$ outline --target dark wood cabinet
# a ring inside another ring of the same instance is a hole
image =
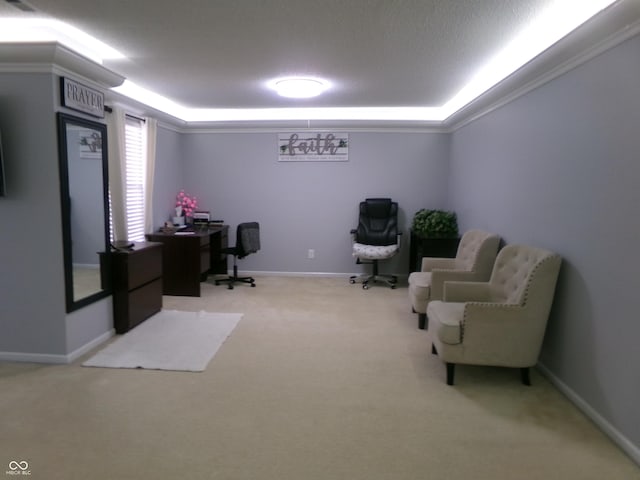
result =
[[[425,238],[417,235],[411,230],[410,241],[409,266],[409,273],[416,271],[420,271],[423,257],[455,258],[460,238]]]
[[[112,251],[110,255],[113,288],[114,326],[117,334],[125,333],[162,309],[162,245],[158,243],[141,242],[135,243],[131,249]]]
[[[162,243],[163,283],[163,294],[179,296],[200,296],[200,282],[205,281],[209,273],[227,273],[226,255],[222,254],[222,249],[228,246],[228,226],[217,227],[200,229],[195,231],[171,233],[159,232],[145,235],[149,241]]]

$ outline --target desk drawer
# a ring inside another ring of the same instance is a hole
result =
[[[162,306],[162,280],[158,279],[129,292],[127,297],[120,299],[121,301],[117,306],[114,320],[116,333],[124,333],[134,327],[161,310]]]
[[[127,257],[128,262],[127,283],[128,289],[132,289],[149,282],[162,276],[162,245],[147,248]]]

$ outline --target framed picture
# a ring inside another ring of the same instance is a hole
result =
[[[78,135],[79,139],[80,158],[85,159],[102,159],[102,136],[94,130],[81,130]]]

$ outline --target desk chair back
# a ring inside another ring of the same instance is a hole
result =
[[[241,259],[260,250],[260,228],[258,222],[247,222],[238,224],[236,232],[236,243],[234,247],[230,247],[222,250],[222,252],[233,256],[233,274],[225,279],[217,279],[214,284],[228,283],[228,289],[233,289],[235,283],[248,283],[251,287],[255,287],[255,279],[249,276],[241,278],[238,274],[237,259]]]
[[[259,223],[255,222],[245,222],[247,223],[242,223],[237,226],[236,239],[236,249],[238,258],[242,258],[250,254],[255,253],[260,250],[260,246]]]
[[[359,223],[356,232],[356,242],[367,245],[380,246],[392,245],[397,243],[398,227],[398,204],[387,198],[369,198],[359,204]]]

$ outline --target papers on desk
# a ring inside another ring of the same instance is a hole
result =
[[[192,231],[178,231],[174,233],[176,234],[174,235],[193,235],[196,233]]]

